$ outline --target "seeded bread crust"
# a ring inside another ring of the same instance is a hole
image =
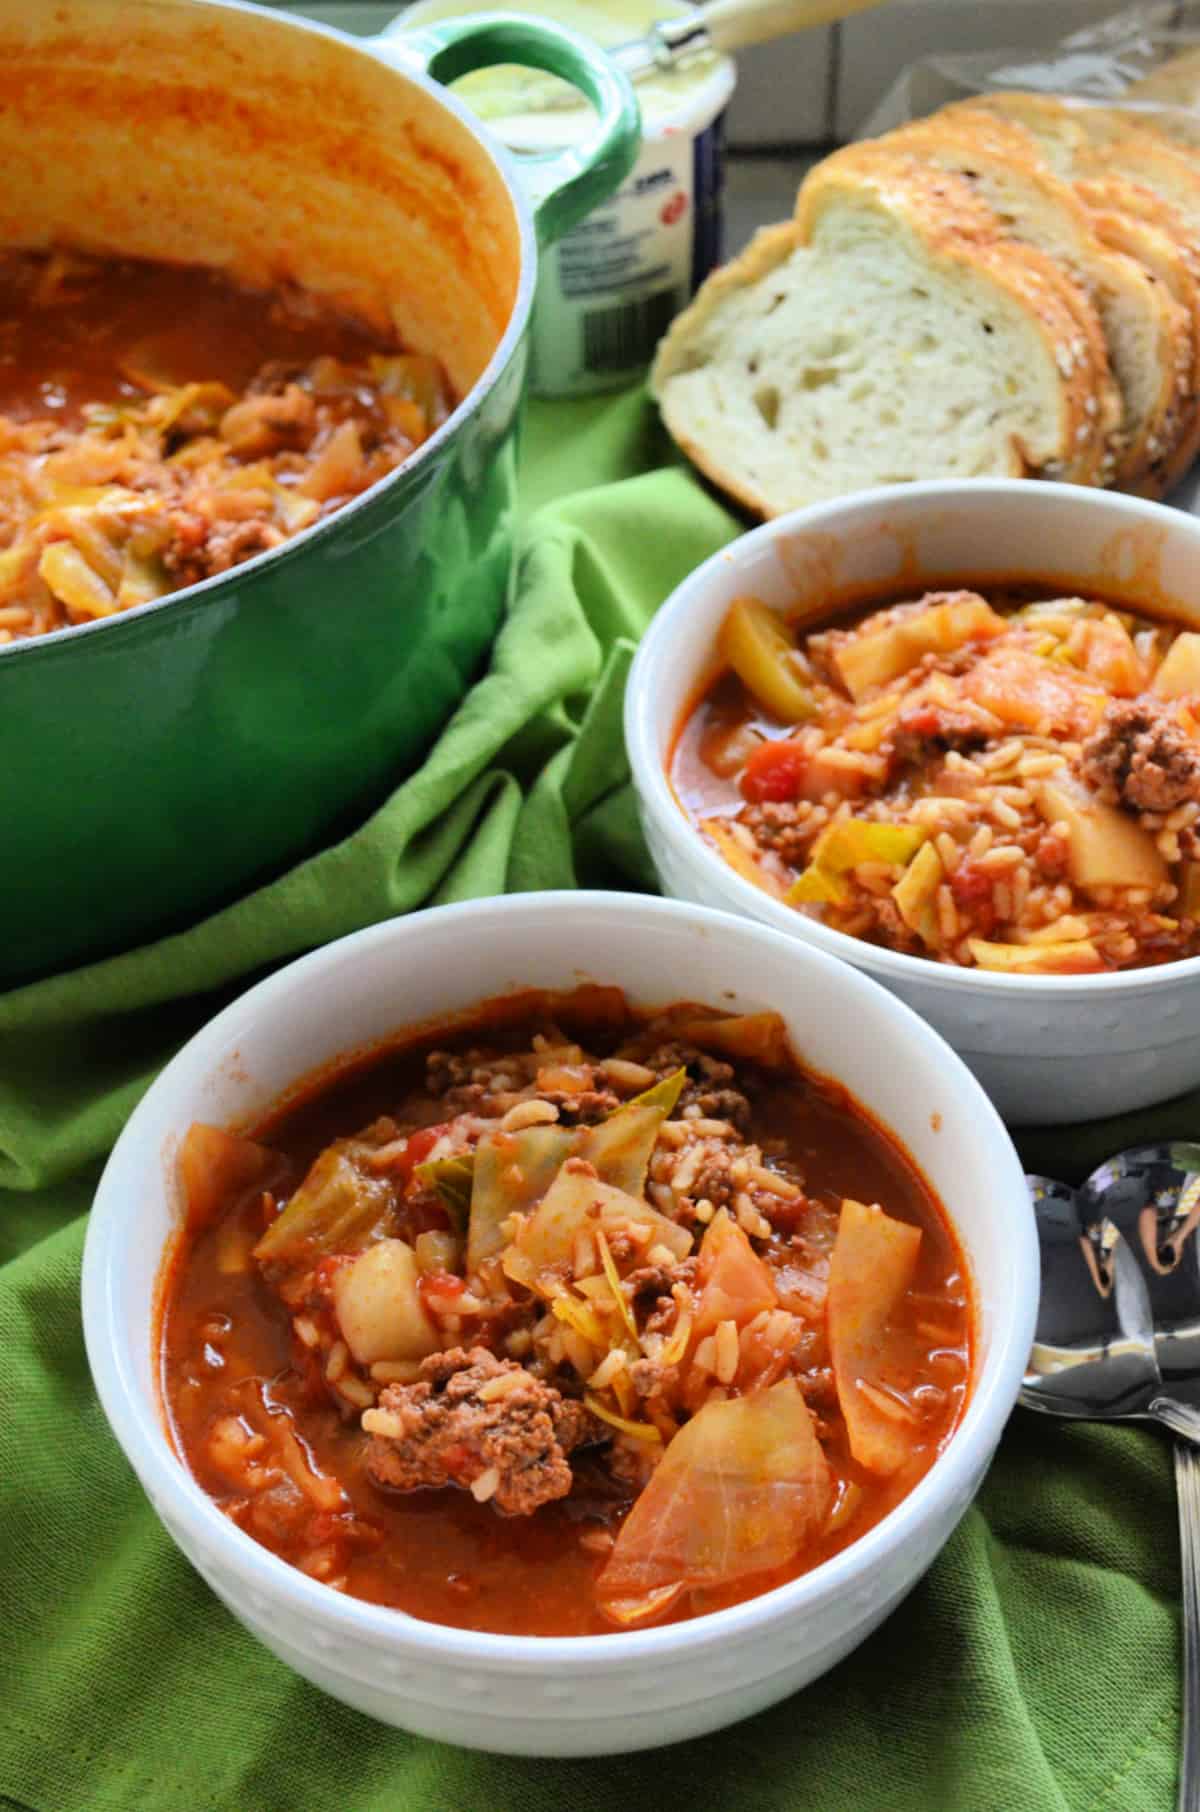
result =
[[[1156,498],[1172,487],[1200,454],[1200,157],[1120,110],[1013,92],[975,97],[872,141],[845,147],[811,171],[798,196],[794,223],[763,231],[740,258],[711,277],[662,342],[650,378],[667,426],[683,450],[714,482],[758,514],[769,516],[822,495],[939,472],[990,471],[1113,486]],[[996,390],[989,420],[1012,431],[978,436],[982,391],[962,378],[977,356],[964,325],[974,319],[993,339],[976,375]],[[832,436],[830,465],[818,470],[808,451]],[[1012,334],[1014,306],[1035,340]],[[853,336],[870,334],[880,343],[869,357]],[[820,321],[828,321],[836,352],[821,343]],[[867,378],[856,390],[846,377],[861,365]],[[880,378],[888,346],[895,350],[894,370]],[[878,270],[863,255],[864,243],[878,249]],[[1003,346],[1011,379],[994,368]],[[895,460],[885,438],[894,424]],[[848,262],[839,285],[838,252]],[[1041,380],[1052,360],[1053,386]]]
[[[1121,418],[1113,438],[1113,465],[1105,480],[1125,489],[1154,484],[1157,465],[1176,442],[1190,381],[1192,353],[1192,322],[1171,293],[1128,248],[1103,238],[1073,185],[1051,171],[1027,130],[984,109],[959,108],[951,115],[936,115],[886,136],[878,144],[905,146],[937,166],[955,171],[971,182],[976,194],[997,215],[998,231],[1054,258],[1082,286],[1099,320],[1121,399]]]
[[[1073,182],[1082,201],[1097,215],[1097,233],[1136,255],[1191,316],[1194,348],[1191,375],[1176,406],[1173,440],[1169,422],[1162,430],[1147,479],[1130,487],[1150,496],[1162,495],[1184,474],[1200,451],[1200,326],[1196,298],[1200,293],[1200,166],[1193,155],[1130,112],[1021,91],[1004,91],[949,105],[941,114],[970,117],[982,110],[1020,128],[1035,141],[1045,161],[1062,177]],[[1132,226],[1136,221],[1152,232],[1134,246]],[[1192,281],[1192,289],[1178,272],[1181,261]],[[1124,230],[1118,226],[1118,216],[1128,224]]]
[[[1036,149],[1020,132],[982,114],[983,131],[968,123],[941,122],[937,116],[835,153],[821,169],[875,171],[912,182],[915,171],[936,175],[947,198],[969,192],[979,231],[992,241],[1024,245],[1051,259],[1074,288],[1070,305],[1097,369],[1097,423],[1106,438],[1106,459],[1097,477],[1101,482],[1140,475],[1144,464],[1133,443],[1145,437],[1143,422],[1135,422],[1135,406],[1115,377],[1119,370],[1144,407],[1147,394],[1160,388],[1160,370],[1151,350],[1158,338],[1161,309],[1147,278],[1101,247],[1074,192],[1036,162]],[[1137,325],[1140,360],[1134,383],[1121,359],[1129,336],[1105,329],[1104,310],[1122,305]]]
[[[1059,374],[1068,386],[1066,402],[1071,421],[1065,451],[1053,458],[1053,476],[1082,484],[1102,484],[1112,465],[1111,438],[1120,407],[1099,322],[1081,286],[1052,259],[1033,248],[998,236],[994,212],[973,192],[970,184],[914,158],[857,169],[852,155],[858,147],[849,147],[816,165],[802,184],[796,204],[796,219],[806,243],[812,240],[824,209],[860,187],[905,217],[924,235],[934,255],[962,268],[974,267],[1028,307],[1052,351]]]
[[[1172,372],[1172,401],[1157,438],[1150,446],[1149,470],[1141,484],[1126,486],[1144,496],[1161,497],[1185,474],[1200,451],[1200,281],[1185,251],[1163,226],[1139,217],[1128,210],[1128,185],[1118,182],[1111,185],[1079,183],[1076,188],[1088,206],[1097,236],[1107,245],[1134,257],[1175,304],[1183,329]],[[1104,206],[1104,191],[1111,186],[1119,192],[1116,205]]]
[[[747,401],[758,387],[786,384],[785,372],[758,362],[757,346],[779,343],[782,323],[796,321],[798,337],[813,331],[828,299],[828,281],[839,269],[839,233],[869,233],[878,239],[879,259],[893,258],[897,269],[918,270],[928,287],[932,325],[939,309],[951,312],[957,328],[973,318],[983,335],[991,312],[1006,334],[1022,336],[1021,373],[998,383],[990,405],[993,426],[986,463],[971,470],[1097,482],[1107,451],[1097,395],[1106,376],[1102,343],[1097,356],[1078,320],[1079,290],[1051,261],[1023,246],[1000,242],[967,186],[918,169],[899,182],[851,172],[823,178],[800,200],[797,222],[763,230],[737,260],[711,276],[661,344],[650,378],[667,426],[682,449],[713,482],[758,514],[769,517],[830,491],[805,492],[802,481],[780,478],[779,443],[772,423],[754,424]],[[921,425],[918,457],[937,470],[942,395],[893,372],[897,393]],[[783,396],[791,444],[803,449],[806,401],[801,388]],[[862,297],[863,306],[881,311],[870,352],[886,355],[883,288],[878,298]],[[890,477],[864,470],[856,484],[888,482]],[[870,268],[882,287],[890,274],[877,260]],[[865,413],[875,406],[870,400],[845,406]],[[764,323],[777,310],[774,337]]]

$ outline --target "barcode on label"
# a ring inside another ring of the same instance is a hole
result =
[[[677,310],[677,291],[671,288],[606,309],[586,312],[583,316],[584,364],[586,370],[593,373],[621,371],[648,363],[658,340],[669,325]]]

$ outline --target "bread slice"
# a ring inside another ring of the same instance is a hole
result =
[[[1088,333],[1100,331],[1121,399],[1113,400],[1112,458],[1106,481],[1133,487],[1149,475],[1154,452],[1173,428],[1183,386],[1191,374],[1191,329],[1176,301],[1135,260],[1111,246],[1102,245],[1075,190],[1050,170],[1025,130],[981,109],[934,116],[836,154],[837,158],[865,162],[911,155],[929,167],[962,177],[995,217],[995,235],[1029,245],[1052,258],[1078,283],[1089,305]]]
[[[1097,418],[1098,371],[1072,309],[1076,287],[1039,253],[989,237],[987,211],[931,176],[898,184],[848,171],[803,199],[797,222],[762,230],[742,256],[710,277],[661,343],[650,380],[668,428],[681,447],[714,482],[764,517],[861,488],[936,476],[1031,475],[1095,482],[1106,450]]]
[[[1058,173],[1073,180],[1086,206],[1111,216],[1103,231],[1111,232],[1118,213],[1168,236],[1194,281],[1200,282],[1200,167],[1188,152],[1155,132],[1139,127],[1128,113],[1041,94],[1007,91],[977,96],[973,101],[953,104],[943,112],[958,115],[982,108],[1018,125],[1035,139],[1044,157]],[[1153,480],[1141,488],[1158,495],[1178,480],[1200,450],[1197,390],[1200,365],[1195,365],[1191,386],[1180,400],[1174,444],[1164,430],[1162,451],[1152,463]],[[1193,312],[1193,334],[1200,334],[1193,298],[1182,283],[1172,293]],[[1153,270],[1161,282],[1166,267],[1161,258]],[[1149,253],[1150,241],[1142,239],[1142,253]]]
[[[1089,209],[1095,232],[1104,244],[1133,256],[1175,302],[1187,326],[1187,344],[1179,349],[1174,408],[1161,430],[1161,446],[1151,445],[1150,478],[1132,487],[1144,495],[1162,496],[1184,475],[1200,452],[1200,263],[1170,211],[1147,191],[1130,192],[1133,186],[1120,179],[1076,183],[1076,191]]]
[[[1081,160],[1086,161],[1092,143],[1078,115],[1082,110],[1070,106],[1055,95],[1007,90],[981,93],[966,100],[950,103],[940,110],[940,118],[952,118],[964,112],[974,117],[981,109],[1025,130],[1037,144],[1047,165],[1061,178],[1072,181],[1080,172]]]
[[[1052,96],[1011,90],[976,96],[972,101],[953,103],[942,112],[951,116],[967,109],[984,108],[1020,125],[1035,138],[1047,162],[1058,174],[1073,180],[1118,178],[1141,186],[1173,209],[1193,245],[1200,247],[1200,165],[1190,152],[1155,132],[1133,123],[1131,114],[1110,108],[1068,101]]]
[[[1191,321],[1174,299],[1136,259],[1098,238],[1087,210],[1070,183],[1055,175],[1042,159],[1034,140],[1021,128],[989,112],[959,108],[951,115],[936,115],[835,155],[859,161],[913,154],[929,166],[964,178],[995,217],[997,235],[1031,246],[1057,261],[1080,286],[1096,314],[1120,394],[1119,419],[1114,425],[1111,483],[1139,487],[1151,477],[1154,458],[1177,437],[1177,420],[1191,376]]]
[[[922,154],[899,151],[887,138],[839,151],[814,168],[800,188],[795,215],[806,236],[829,195],[836,200],[855,182],[865,181],[911,207],[945,247],[952,242],[968,261],[989,264],[992,269],[1020,269],[1034,287],[1052,285],[1057,303],[1067,311],[1074,329],[1070,354],[1059,362],[1086,372],[1089,392],[1085,405],[1091,431],[1087,440],[1079,436],[1070,475],[1073,482],[1106,483],[1114,464],[1113,441],[1121,420],[1122,404],[1111,370],[1100,320],[1082,284],[1056,260],[1030,246],[1006,239],[996,213],[982,200],[974,183],[951,169],[940,169]]]

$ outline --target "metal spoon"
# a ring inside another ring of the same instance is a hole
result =
[[[1200,1255],[1194,1235],[1200,1220],[1200,1146],[1180,1142],[1121,1152],[1092,1174],[1078,1192],[1048,1178],[1028,1177],[1038,1223],[1042,1262],[1042,1284],[1035,1342],[1020,1399],[1026,1406],[1046,1413],[1100,1420],[1154,1419],[1176,1431],[1175,1458],[1183,1576],[1184,1677],[1179,1812],[1200,1812],[1200,1453],[1200,1305]]]

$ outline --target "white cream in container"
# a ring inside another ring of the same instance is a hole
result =
[[[542,256],[532,326],[532,389],[543,397],[582,396],[629,383],[645,368],[661,335],[721,256],[721,135],[723,115],[736,81],[732,60],[714,54],[695,58],[682,69],[654,72],[636,82],[645,133],[639,157],[624,187]],[[582,98],[556,79],[525,69],[498,67],[468,75],[453,89],[516,154],[562,148],[581,139],[593,116]],[[555,0],[538,5],[506,0],[502,10],[554,20],[608,47],[645,36],[657,19],[685,17],[698,9],[675,0]],[[456,0],[420,0],[397,19],[386,34],[491,8]]]

